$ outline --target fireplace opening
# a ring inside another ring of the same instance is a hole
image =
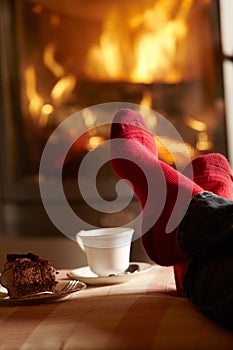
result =
[[[69,185],[73,178],[74,170],[82,160],[83,156],[109,138],[109,126],[95,128],[95,117],[91,112],[91,106],[108,102],[126,102],[148,107],[164,115],[176,128],[185,142],[191,158],[209,152],[219,152],[227,156],[226,123],[224,104],[221,45],[218,1],[204,0],[177,0],[117,1],[113,3],[106,0],[91,1],[27,0],[10,1],[2,0],[0,4],[1,76],[1,96],[2,150],[1,159],[2,177],[1,181],[2,217],[4,232],[17,235],[57,234],[57,231],[49,221],[41,203],[38,185],[38,173],[41,156],[48,138],[60,123],[77,111],[84,110],[81,121],[91,130],[82,136],[72,147],[64,167],[64,182]],[[80,194],[73,195],[68,190],[67,195],[79,214],[89,223],[99,226],[122,224],[136,216],[141,209],[135,197],[128,208],[120,214],[107,216],[97,213],[85,204]],[[110,200],[115,197],[114,184],[118,180],[107,163],[101,172],[100,191]],[[171,139],[172,156],[158,139],[159,157],[172,165],[179,163],[182,167],[183,157],[178,144]],[[146,122],[156,135],[156,121],[148,116]],[[59,162],[58,158],[56,164],[51,164],[47,176],[52,177],[53,171]],[[35,217],[40,218],[38,227],[34,226]]]

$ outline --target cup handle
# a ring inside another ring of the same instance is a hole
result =
[[[79,235],[80,232],[84,232],[83,231],[79,231],[76,235],[76,240],[80,248],[85,252],[85,248],[82,240],[80,236]]]

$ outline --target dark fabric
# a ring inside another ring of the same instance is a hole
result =
[[[203,192],[194,197],[191,202],[187,212],[180,225],[179,230],[179,240],[182,248],[191,254],[192,258],[184,277],[183,284],[184,292],[187,298],[202,312],[211,318],[225,326],[233,329],[233,202],[217,196],[210,192]]]
[[[209,260],[197,258],[192,260],[185,274],[183,282],[183,288],[185,296],[203,313],[207,316],[226,327],[227,327],[233,330],[233,258],[232,254],[225,254]]]
[[[188,209],[179,227],[178,237],[181,248],[186,251],[193,257],[205,257],[214,256],[224,252],[233,252],[233,202],[222,197],[217,196],[211,192],[203,192],[196,195],[191,201]]]

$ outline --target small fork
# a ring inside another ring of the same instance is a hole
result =
[[[57,294],[66,294],[70,292],[78,283],[79,285],[79,281],[75,280],[70,280],[72,281],[68,281],[70,282],[68,283],[61,289],[54,293]]]
[[[79,284],[79,281],[75,280],[72,280],[68,282],[63,288],[59,290],[54,292],[50,291],[46,291],[30,294],[23,296],[20,297],[20,299],[26,299],[32,297],[38,297],[44,295],[64,295],[68,293],[78,284]]]

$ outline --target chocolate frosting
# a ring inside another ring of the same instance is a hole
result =
[[[28,253],[26,254],[8,254],[7,256],[7,260],[8,262],[15,261],[17,259],[27,258],[33,261],[37,261],[39,258],[39,256],[32,253]]]

